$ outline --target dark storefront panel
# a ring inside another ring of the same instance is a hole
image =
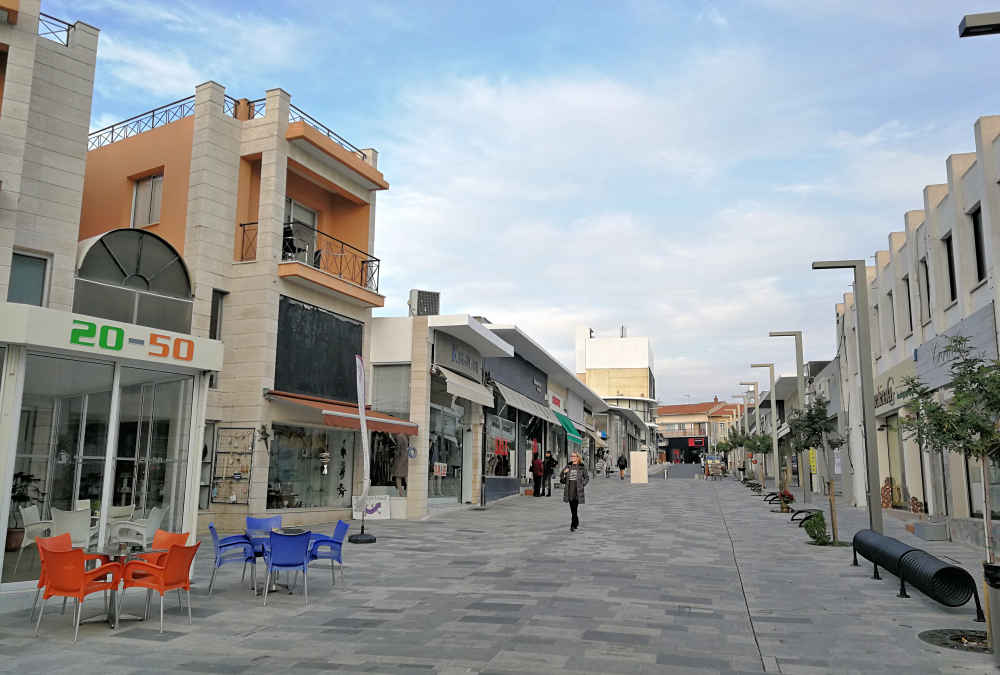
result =
[[[515,354],[514,358],[489,358],[484,360],[486,372],[495,380],[504,384],[532,400],[548,407],[546,398],[547,386],[547,377],[545,373],[534,366],[521,357]]]
[[[362,353],[362,338],[363,324],[311,305],[284,296],[280,297],[275,374],[275,390],[357,403],[355,355]]]

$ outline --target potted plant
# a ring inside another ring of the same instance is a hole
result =
[[[5,545],[5,551],[15,551],[21,548],[25,531],[23,522],[20,513],[20,508],[40,499],[41,494],[37,486],[40,480],[30,473],[26,472],[14,472],[11,493],[11,507]]]

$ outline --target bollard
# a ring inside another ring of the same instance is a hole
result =
[[[995,664],[1000,665],[1000,624],[1000,617],[998,613],[1000,609],[1000,565],[983,562],[984,580],[986,588],[986,596],[985,600],[987,620],[987,635],[992,651]]]

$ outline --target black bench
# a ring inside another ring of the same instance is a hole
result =
[[[789,522],[793,523],[797,522],[800,527],[810,518],[819,513],[823,513],[822,509],[805,508],[807,509],[799,509],[794,511]],[[797,520],[795,519],[800,516],[802,517]]]
[[[921,549],[915,548],[896,539],[879,534],[869,529],[857,531],[852,541],[853,555],[853,565],[858,566],[857,557],[859,553],[874,564],[873,579],[880,579],[878,569],[880,565],[900,579],[899,597],[908,598],[905,585],[907,580],[931,599],[950,607],[957,607],[965,604],[971,597],[975,597],[977,612],[977,621],[985,621],[975,582],[971,575],[962,568],[945,562]]]

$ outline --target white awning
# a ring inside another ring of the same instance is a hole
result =
[[[446,391],[450,394],[460,397],[487,407],[492,407],[494,403],[493,393],[486,387],[470,379],[441,366],[435,366],[446,380]]]
[[[507,404],[524,412],[547,421],[556,425],[560,425],[559,420],[551,413],[547,407],[534,401],[506,386],[498,382],[494,382],[494,384]]]

